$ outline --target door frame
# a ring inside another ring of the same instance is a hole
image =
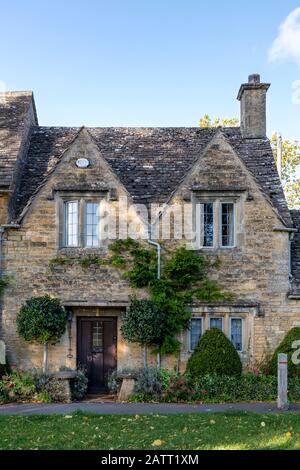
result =
[[[91,315],[79,315],[75,317],[77,322],[76,328],[77,332],[76,351],[76,365],[78,366],[80,365],[79,361],[81,346],[81,330],[82,332],[81,323],[83,321],[113,321],[113,342],[115,349],[114,359],[115,361],[115,366],[114,370],[117,370],[117,366],[118,352],[117,348],[118,342],[118,315],[105,316],[97,315],[99,316]],[[107,387],[103,389],[103,393],[107,391]]]

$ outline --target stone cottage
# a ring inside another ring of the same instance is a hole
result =
[[[190,329],[181,335],[180,369],[184,367],[201,334],[212,326],[221,328],[234,344],[245,364],[258,361],[269,351],[273,350],[289,329],[300,324],[300,213],[288,209],[266,132],[266,96],[269,84],[261,83],[258,75],[251,75],[247,83],[241,85],[238,96],[241,106],[241,128],[103,128],[43,127],[39,125],[32,92],[8,92],[0,95],[0,171],[1,275],[9,275],[9,283],[2,296],[0,318],[0,338],[5,345],[8,359],[12,366],[27,369],[41,366],[42,348],[38,345],[23,342],[17,334],[16,317],[21,305],[32,296],[48,294],[59,298],[69,312],[66,332],[61,341],[49,350],[50,365],[54,369],[64,366],[75,367],[79,362],[88,366],[91,391],[98,392],[105,387],[108,373],[115,368],[138,367],[143,363],[140,347],[125,343],[120,332],[121,314],[128,304],[132,290],[119,269],[109,264],[84,266],[79,260],[88,255],[106,257],[112,239],[139,236],[147,243],[148,236],[157,241],[164,237],[164,246],[185,244],[208,257],[220,257],[222,267],[211,274],[223,288],[235,294],[233,301],[206,304],[202,302],[191,305],[192,315]],[[103,205],[106,213],[113,214],[113,223],[104,224]],[[176,359],[163,357],[163,363],[173,367]],[[150,212],[154,209],[156,216],[150,223]]]

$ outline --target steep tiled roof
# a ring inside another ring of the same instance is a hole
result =
[[[292,282],[292,293],[296,294],[300,296],[300,210],[290,210],[291,214],[294,225],[298,230],[298,231],[294,233],[293,239],[291,245],[291,267],[293,279]]]
[[[16,163],[23,149],[23,146],[27,140],[27,135],[30,130],[31,126],[37,124],[37,119],[32,92],[10,92],[0,93],[0,187],[9,187],[12,181]]]
[[[224,133],[228,138],[232,146],[243,161],[270,200],[278,211],[286,225],[292,227],[292,222],[291,217],[284,194],[283,189],[274,160],[272,149],[268,139],[243,139],[240,132],[237,128],[225,128]]]
[[[178,185],[219,129],[212,128],[205,129],[197,128],[87,128],[90,134],[96,143],[102,155],[110,165],[129,192],[135,202],[147,204],[151,202],[164,203],[176,189]],[[70,128],[38,127],[32,134],[26,162],[20,175],[19,189],[15,195],[15,210],[12,217],[15,221],[23,210],[32,194],[59,160],[63,152],[72,143],[80,128]],[[239,128],[223,128],[223,133],[245,164],[267,196],[279,213],[285,224],[291,227],[292,223],[274,161],[271,148],[268,140],[242,140]]]

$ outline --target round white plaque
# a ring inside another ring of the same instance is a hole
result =
[[[76,160],[76,166],[79,168],[87,168],[90,164],[89,160],[85,158],[80,158]]]

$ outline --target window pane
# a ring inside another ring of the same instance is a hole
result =
[[[65,204],[65,242],[66,246],[78,246],[78,217],[79,201],[67,201]]]
[[[202,334],[202,319],[200,318],[194,318],[191,320],[190,327],[190,348],[192,352],[195,349]]]
[[[222,318],[210,318],[210,328],[220,328],[218,329],[223,330],[223,323]]]
[[[213,229],[213,203],[202,203],[204,204],[200,204],[201,216],[201,221],[202,239],[202,243],[201,243],[203,247],[212,247],[213,245],[213,238],[214,234]]]
[[[99,215],[100,209],[99,211],[100,206],[98,202],[86,202],[86,215],[85,219],[86,223],[85,229],[86,237],[86,246],[91,247],[99,247],[99,226],[100,220]]]
[[[92,339],[92,343],[93,347],[103,347],[103,327],[102,322],[98,321],[97,321],[93,323]]]
[[[243,320],[241,319],[234,318],[232,319],[231,320],[231,340],[237,351],[242,351],[243,349],[243,345],[242,343],[243,339],[242,328],[243,324]]]
[[[223,247],[229,247],[234,246],[234,204],[232,203],[222,203],[221,208],[222,206],[221,219],[221,242]]]

